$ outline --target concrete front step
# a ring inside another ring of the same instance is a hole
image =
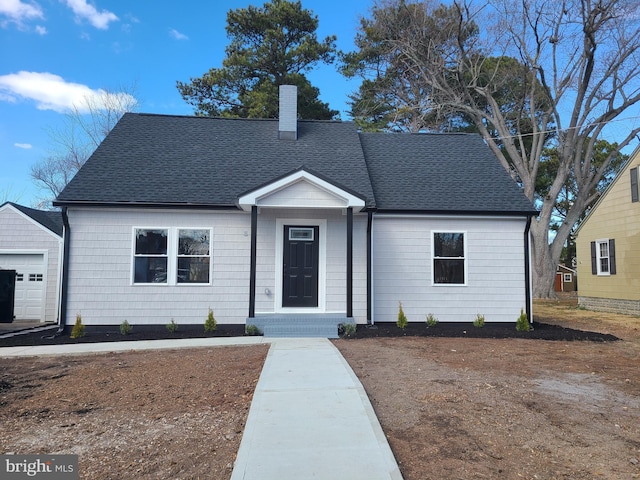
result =
[[[338,329],[337,325],[289,325],[268,324],[263,327],[263,336],[269,338],[338,338]]]
[[[259,315],[253,318],[247,318],[246,325],[254,325],[262,332],[265,337],[274,338],[338,338],[338,327],[340,324],[355,323],[353,318],[348,318],[343,315],[323,315],[319,314],[301,315],[300,314],[278,315]]]

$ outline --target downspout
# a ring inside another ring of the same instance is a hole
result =
[[[366,270],[367,280],[367,324],[370,325],[372,324],[372,258],[372,222],[373,212],[369,210],[367,221],[367,248],[366,252],[367,258],[367,266]]]
[[[348,206],[347,211],[347,271],[346,280],[347,284],[346,299],[346,314],[347,318],[353,317],[353,208]]]
[[[251,208],[251,236],[250,259],[250,283],[249,287],[250,291],[249,304],[249,318],[254,318],[255,316],[256,276],[256,264],[257,248],[257,223],[258,207],[254,204]]]
[[[71,234],[67,211],[67,207],[62,207],[62,215],[64,228],[63,235],[64,239],[63,244],[62,280],[61,284],[60,303],[60,315],[58,331],[53,336],[58,336],[64,333],[66,325],[67,308],[68,286],[68,275],[70,251],[70,242]]]
[[[530,268],[530,244],[529,233],[533,216],[528,216],[526,226],[524,232],[525,262],[525,300],[526,304],[525,308],[527,317],[532,324],[533,322],[531,303],[531,281],[530,277],[531,273]]]

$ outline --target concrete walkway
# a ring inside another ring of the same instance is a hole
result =
[[[248,345],[266,343],[270,343],[261,336],[247,336],[245,337],[222,337],[206,338],[184,339],[125,341],[119,342],[87,343],[56,345],[0,347],[0,358],[28,356],[39,356],[84,355],[96,353],[100,353],[162,349],[194,348],[203,347],[233,345]]]
[[[362,385],[337,349],[326,339],[278,339],[273,341],[255,392],[231,480],[271,480],[294,479],[358,480],[402,479],[400,471]]]
[[[288,339],[267,339],[256,337],[214,338],[98,343],[28,347],[0,347],[0,358],[30,356],[89,354],[122,351],[132,351],[272,343],[256,388],[232,475],[231,480],[282,480],[286,479],[353,480],[402,480],[402,476],[380,425],[362,385],[336,347],[327,339],[308,338]]]

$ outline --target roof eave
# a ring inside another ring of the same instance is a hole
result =
[[[234,204],[176,203],[167,202],[165,203],[159,202],[107,202],[85,201],[73,201],[57,200],[53,202],[54,206],[63,208],[74,207],[88,207],[111,208],[142,208],[165,209],[169,208],[174,209],[196,209],[201,210],[205,209],[222,210],[241,210],[238,206]]]
[[[441,215],[464,216],[479,216],[524,217],[533,217],[539,215],[539,211],[535,210],[500,211],[488,210],[453,210],[431,209],[391,209],[377,208],[375,212],[379,214],[402,215]]]

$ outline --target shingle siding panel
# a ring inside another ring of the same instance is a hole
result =
[[[410,321],[424,321],[426,314],[433,313],[440,321],[459,322],[471,322],[477,313],[487,314],[490,321],[515,321],[521,309],[525,307],[524,286],[524,260],[523,243],[524,219],[515,219],[436,217],[437,216],[418,218],[378,215],[374,217],[374,246],[375,252],[373,264],[374,302],[374,321],[394,321],[400,300]],[[432,231],[465,231],[467,248],[467,286],[432,285],[431,235]],[[415,233],[416,229],[421,230],[422,246],[405,245],[402,240],[406,235]]]
[[[204,322],[209,307],[213,308],[219,323],[243,323],[247,313],[249,266],[249,242],[243,233],[249,229],[249,216],[245,214],[213,212],[200,212],[138,211],[115,209],[74,209],[70,213],[72,243],[74,247],[70,257],[68,323],[73,323],[76,313],[81,313],[87,325],[118,325],[125,319],[137,324],[167,324],[173,317],[178,324]],[[203,286],[179,285],[131,285],[132,245],[133,228],[149,225],[172,228],[200,227],[213,229],[213,285]],[[105,233],[102,239],[95,240],[93,230],[97,223]],[[216,235],[217,227],[227,232],[220,236]]]

